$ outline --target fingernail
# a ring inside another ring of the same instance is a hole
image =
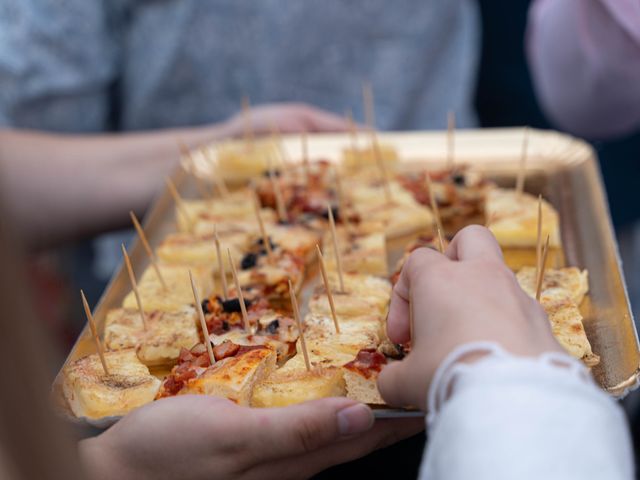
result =
[[[372,412],[370,408],[363,404],[355,404],[338,411],[337,415],[339,432],[344,436],[362,433],[370,429],[373,424],[374,420]]]

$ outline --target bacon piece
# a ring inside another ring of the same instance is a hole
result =
[[[367,349],[363,349],[359,351],[354,360],[344,365],[344,368],[359,372],[366,378],[370,378],[380,372],[387,363],[386,357],[380,353],[374,348]]]

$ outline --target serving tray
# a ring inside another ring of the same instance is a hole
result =
[[[602,183],[594,152],[588,144],[558,132],[529,130],[526,191],[535,194],[542,193],[559,211],[565,263],[589,270],[590,294],[581,306],[586,332],[594,351],[602,360],[593,370],[594,377],[601,387],[615,397],[621,397],[638,386],[640,367],[640,349],[621,267],[620,259]],[[463,130],[455,132],[455,162],[480,170],[489,178],[504,186],[513,185],[519,168],[523,141],[523,128]],[[380,132],[380,142],[392,144],[399,152],[403,169],[411,170],[421,165],[434,170],[445,165],[447,156],[447,132],[422,132]],[[158,197],[144,219],[144,227],[152,247],[156,247],[166,234],[176,230],[173,200],[166,189]],[[119,306],[130,288],[126,270],[121,267],[114,275],[93,313],[101,333],[107,311]],[[349,136],[345,134],[308,135],[309,158],[339,162],[343,148],[349,145]],[[61,392],[61,372],[53,384],[53,395],[61,413],[74,421],[104,428],[117,421],[117,417],[92,420],[74,418]],[[64,364],[96,351],[89,330],[86,325]],[[197,198],[197,189],[192,177],[179,170],[172,176],[183,196]],[[300,136],[284,136],[282,142],[286,156],[294,161],[301,161]],[[149,264],[142,246],[137,240],[129,252],[135,271],[139,274]],[[211,163],[194,151],[194,161],[189,165],[199,177],[210,177]],[[383,408],[373,410],[377,418],[423,415],[419,412]],[[389,247],[389,264],[391,269],[402,252],[401,244],[393,242]],[[317,280],[317,271],[312,268],[302,293],[303,300]]]

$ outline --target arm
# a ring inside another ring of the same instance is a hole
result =
[[[631,132],[640,125],[640,91],[635,87],[640,81],[640,8],[635,0],[538,0],[531,9],[529,16],[527,52],[535,88],[542,107],[552,120],[563,128],[582,136],[596,139],[610,137]]]
[[[192,146],[230,136],[242,135],[243,119],[236,115],[225,123],[199,128],[164,130],[147,133],[89,135],[65,135],[19,130],[0,130],[0,170],[1,192],[25,239],[33,244],[51,243],[64,238],[81,235],[128,224],[128,210],[142,212],[162,185],[164,177],[172,172],[178,165],[178,139]],[[341,118],[306,105],[283,104],[253,108],[251,116],[255,133],[267,133],[273,124],[284,133],[302,131],[334,131],[344,129],[347,124]]]
[[[595,476],[614,479],[630,478],[633,470],[630,441],[623,414],[613,401],[595,386],[584,366],[567,355],[553,337],[548,320],[539,304],[523,292],[512,273],[504,264],[499,246],[489,231],[481,227],[467,227],[455,237],[444,255],[428,249],[417,249],[409,258],[394,289],[388,320],[388,333],[391,341],[401,343],[413,339],[412,351],[404,360],[389,365],[380,373],[379,386],[382,396],[391,404],[420,406],[428,409],[429,445],[422,468],[422,478],[452,479],[465,478],[492,479],[575,479]],[[413,330],[409,325],[409,308],[413,308]]]

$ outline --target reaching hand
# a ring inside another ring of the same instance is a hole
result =
[[[320,132],[336,132],[348,130],[349,125],[345,119],[330,112],[302,103],[281,103],[279,104],[266,104],[253,107],[250,112],[250,116],[254,133],[259,134],[270,134],[274,128],[283,133]],[[245,128],[245,120],[241,111],[229,119],[224,125],[225,133],[231,136],[242,136]]]
[[[485,227],[471,226],[458,233],[443,255],[431,249],[422,248],[414,251],[403,268],[400,278],[393,291],[387,327],[389,338],[396,343],[412,342],[412,351],[404,360],[387,365],[379,377],[378,385],[382,396],[390,404],[402,406],[411,405],[425,410],[428,387],[437,368],[447,354],[461,344],[476,341],[494,341],[512,353],[525,356],[535,356],[546,351],[563,351],[552,335],[546,315],[538,303],[523,292],[513,273],[505,266],[500,248],[492,234]],[[410,339],[409,304],[413,311],[413,331]]]
[[[131,413],[99,437],[81,442],[81,454],[83,461],[93,478],[144,479],[209,479],[289,479],[306,478],[328,467],[354,459],[421,431],[424,427],[423,419],[373,421],[372,411],[366,406],[345,398],[328,398],[284,408],[254,409],[239,406],[225,399],[213,397],[185,395],[156,401]]]

